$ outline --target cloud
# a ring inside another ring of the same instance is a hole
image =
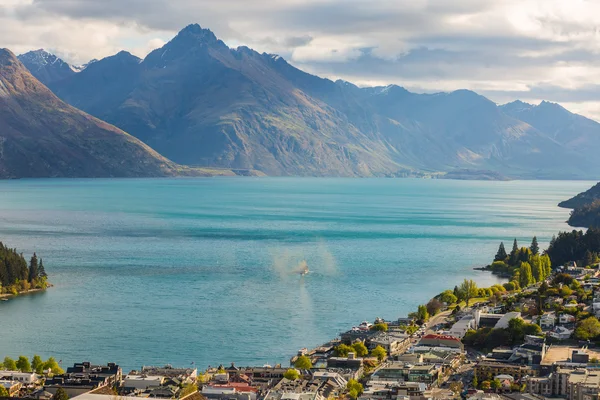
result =
[[[284,0],[275,2],[259,0],[0,0],[0,46],[20,52],[42,47],[55,52],[73,63],[83,63],[92,58],[100,58],[124,49],[142,57],[149,51],[167,41],[186,24],[196,22],[212,30],[230,46],[246,45],[259,51],[280,54],[299,67],[326,77],[345,79],[362,85],[396,83],[418,91],[451,90],[465,88],[476,90],[500,103],[520,97],[568,102],[589,115],[597,117],[600,95],[594,83],[600,80],[600,71],[595,65],[600,52],[600,28],[596,17],[600,12],[600,2],[589,0],[505,0],[497,1],[463,0]]]

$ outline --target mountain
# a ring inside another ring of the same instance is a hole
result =
[[[533,105],[517,101],[500,107],[505,113],[529,124],[539,130],[544,132],[566,148],[575,151],[576,153],[592,159],[596,157],[600,148],[600,123],[577,114],[571,113],[559,104],[543,101],[538,105]]]
[[[8,49],[0,49],[0,178],[37,177],[126,177],[169,176],[188,171],[163,157],[137,139],[109,124],[99,120],[63,102],[35,78],[15,56]]]
[[[195,24],[187,27],[163,47],[152,52],[143,60],[125,52],[97,61],[79,73],[50,83],[49,87],[63,100],[134,135],[170,159],[183,164],[229,168],[259,169],[271,175],[332,176],[423,176],[455,171],[454,176],[464,176],[466,171],[475,171],[482,176],[506,176],[524,178],[582,178],[600,174],[600,167],[588,151],[581,157],[581,147],[568,139],[569,132],[556,133],[534,119],[530,123],[514,115],[514,107],[500,107],[486,98],[468,90],[433,94],[417,94],[395,85],[385,87],[361,88],[344,81],[335,82],[308,74],[292,66],[279,56],[257,52],[245,47],[231,49],[210,31]],[[597,137],[594,132],[584,133],[591,143]]]
[[[70,65],[51,53],[49,53],[42,49],[31,51],[18,56],[18,58],[38,81],[46,85],[53,82],[62,80],[75,74],[76,72]]]

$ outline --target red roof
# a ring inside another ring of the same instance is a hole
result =
[[[448,340],[460,342],[460,339],[457,338],[449,335],[429,334],[426,334],[428,335],[423,336],[423,339],[429,339]]]

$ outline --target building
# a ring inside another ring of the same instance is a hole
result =
[[[222,400],[226,399],[227,400],[233,399],[238,400],[256,400],[257,396],[258,388],[250,386],[251,385],[240,383],[228,383],[223,385],[213,384],[203,385],[201,394],[208,399]]]
[[[122,371],[120,367],[114,363],[110,363],[106,365],[93,365],[87,362],[73,364],[74,366],[68,368],[65,374],[61,375],[56,375],[51,378],[47,378],[44,384],[44,390],[49,392],[55,394],[58,387],[62,387],[70,398],[74,397],[98,388],[109,386],[121,381],[122,377]]]
[[[481,381],[486,380],[498,375],[510,375],[516,380],[520,380],[526,376],[536,377],[539,376],[539,368],[534,366],[517,364],[506,362],[501,362],[484,360],[477,363],[474,369],[475,376]]]
[[[547,336],[551,337],[558,340],[566,340],[570,338],[573,333],[573,331],[563,326],[557,326],[547,333]]]
[[[9,397],[17,397],[21,388],[23,387],[22,383],[16,381],[4,380],[0,380],[0,386],[4,387],[8,392],[9,393]]]
[[[161,387],[164,383],[166,378],[164,376],[142,375],[127,375],[123,380],[122,388],[127,391],[140,390],[146,390],[150,388]]]
[[[559,316],[559,324],[561,324],[561,325],[574,323],[576,322],[576,318],[572,315],[570,314],[564,313]]]
[[[414,382],[397,382],[389,385],[377,387],[367,388],[359,398],[361,400],[389,400],[400,399],[405,396],[412,397],[420,397],[424,396],[427,389],[427,387],[424,383]]]
[[[36,383],[41,378],[37,374],[29,372],[12,371],[0,370],[0,380],[15,381],[22,383],[24,385],[30,385]]]
[[[197,368],[174,368],[172,365],[168,364],[162,367],[148,366],[142,366],[142,369],[139,371],[131,371],[129,375],[140,375],[163,376],[167,378],[173,378],[177,379],[182,382],[186,383],[195,381],[197,377]]]
[[[393,356],[404,353],[411,345],[411,340],[410,336],[404,333],[396,332],[380,332],[371,338],[369,347],[372,349],[378,346],[384,348],[389,356]]]
[[[469,315],[462,317],[459,321],[455,322],[448,332],[449,336],[460,339],[464,338],[467,332],[472,329],[476,329],[477,323],[474,317]]]
[[[461,352],[464,352],[464,346],[460,339],[454,336],[446,335],[430,334],[423,336],[419,342],[419,346],[444,347],[460,349]]]
[[[556,317],[555,313],[544,313],[540,318],[540,327],[544,330],[548,330],[552,329],[555,325],[556,321]]]

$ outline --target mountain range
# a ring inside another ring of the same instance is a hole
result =
[[[259,170],[271,175],[326,176],[444,176],[468,177],[471,170],[478,177],[546,178],[561,179],[594,178],[600,174],[600,164],[594,160],[600,148],[600,124],[549,102],[533,105],[518,101],[501,106],[472,91],[460,90],[449,93],[417,94],[398,86],[360,88],[348,82],[325,79],[303,72],[276,55],[260,53],[246,47],[230,48],[209,30],[193,24],[180,31],[171,41],[141,59],[124,51],[77,69],[48,53],[38,51],[24,54],[19,58],[30,71],[64,101],[129,133],[174,162],[193,166]]]
[[[63,102],[35,78],[10,50],[0,49],[0,178],[41,177],[130,177],[227,174],[227,171],[211,171],[182,167],[163,157],[139,140],[117,128]]]

